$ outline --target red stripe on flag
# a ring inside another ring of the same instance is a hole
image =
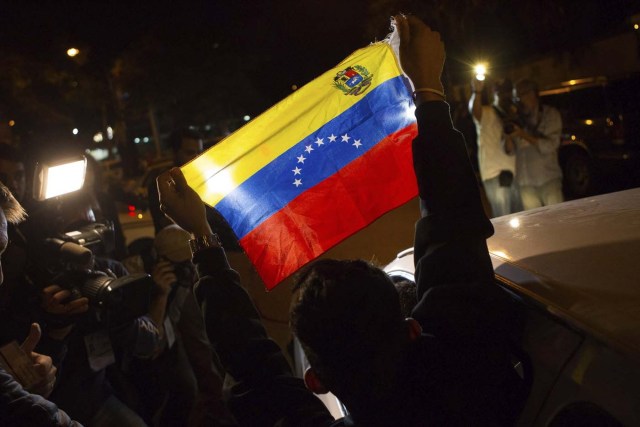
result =
[[[412,160],[411,143],[417,132],[417,125],[413,124],[384,139],[366,153],[324,181],[304,192],[241,239],[240,242],[269,290],[303,266],[346,238],[365,227],[385,213],[407,202],[418,194]]]

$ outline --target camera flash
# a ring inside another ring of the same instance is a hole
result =
[[[480,81],[481,81],[485,80],[486,70],[486,65],[484,64],[478,64],[474,66],[474,71],[476,75],[476,79]]]

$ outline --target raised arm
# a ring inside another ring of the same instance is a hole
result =
[[[414,257],[418,265],[417,276],[420,296],[437,284],[450,282],[486,280],[491,278],[491,269],[484,241],[492,234],[493,229],[483,210],[477,180],[468,157],[463,136],[453,128],[448,105],[444,100],[430,93],[416,95],[418,130],[418,135],[413,143],[413,161],[418,185],[423,217],[417,227]],[[441,86],[440,79],[445,56],[443,44],[438,33],[431,30],[416,17],[397,17],[401,38],[401,63],[408,76],[414,83]],[[473,256],[462,261],[452,253],[439,260],[447,262],[439,266],[425,263],[429,259],[423,259],[425,255],[455,250],[461,250],[461,255]],[[469,268],[464,266],[470,262]]]
[[[199,279],[195,288],[195,293],[202,310],[207,334],[224,367],[236,381],[236,385],[232,388],[229,406],[241,425],[274,425],[280,420],[286,420],[285,425],[329,425],[333,419],[319,399],[306,389],[301,379],[294,377],[287,361],[277,344],[268,337],[257,311],[246,291],[241,287],[239,275],[229,266],[223,249],[217,242],[206,219],[205,207],[197,194],[187,184],[180,170],[175,168],[157,178],[161,208],[175,223],[192,234],[194,254],[193,260],[198,270]]]
[[[418,135],[413,142],[413,162],[419,190],[422,218],[417,224],[414,245],[415,273],[419,302],[412,314],[423,326],[425,332],[461,342],[502,340],[502,331],[499,325],[506,312],[504,296],[493,283],[493,271],[485,241],[493,232],[493,228],[484,211],[481,201],[478,183],[467,154],[463,136],[453,127],[448,104],[433,94],[426,93],[416,96],[418,129]],[[438,33],[431,30],[416,17],[397,17],[401,34],[401,63],[408,76],[414,83],[439,85],[444,58],[444,48]]]
[[[476,121],[480,122],[482,117],[482,91],[484,87],[484,81],[481,81],[474,77],[471,84],[472,93],[469,102],[469,110],[473,117]]]

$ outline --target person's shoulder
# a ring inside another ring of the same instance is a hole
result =
[[[498,117],[494,106],[492,105],[483,105],[482,108],[483,117],[487,116],[486,117],[494,119]]]
[[[551,115],[560,117],[561,115],[558,109],[550,105],[544,104],[542,104],[542,109],[544,114]]]

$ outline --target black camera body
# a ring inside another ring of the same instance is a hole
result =
[[[96,230],[106,226],[102,224],[92,224],[88,228],[64,234],[65,239],[59,237],[43,239],[43,254],[49,261],[45,262],[38,281],[44,284],[53,283],[71,291],[71,299],[86,297],[89,301],[90,306],[95,309],[96,318],[99,322],[115,326],[126,323],[148,312],[153,283],[151,277],[147,274],[133,274],[117,278],[103,271],[94,269],[94,254],[84,244],[95,246],[103,245]]]
[[[508,103],[501,105],[500,109],[496,107],[494,108],[496,112],[502,120],[503,128],[503,132],[506,134],[510,134],[514,132],[516,126],[522,128],[526,128],[526,122],[524,114],[521,107],[518,104],[508,100]]]

